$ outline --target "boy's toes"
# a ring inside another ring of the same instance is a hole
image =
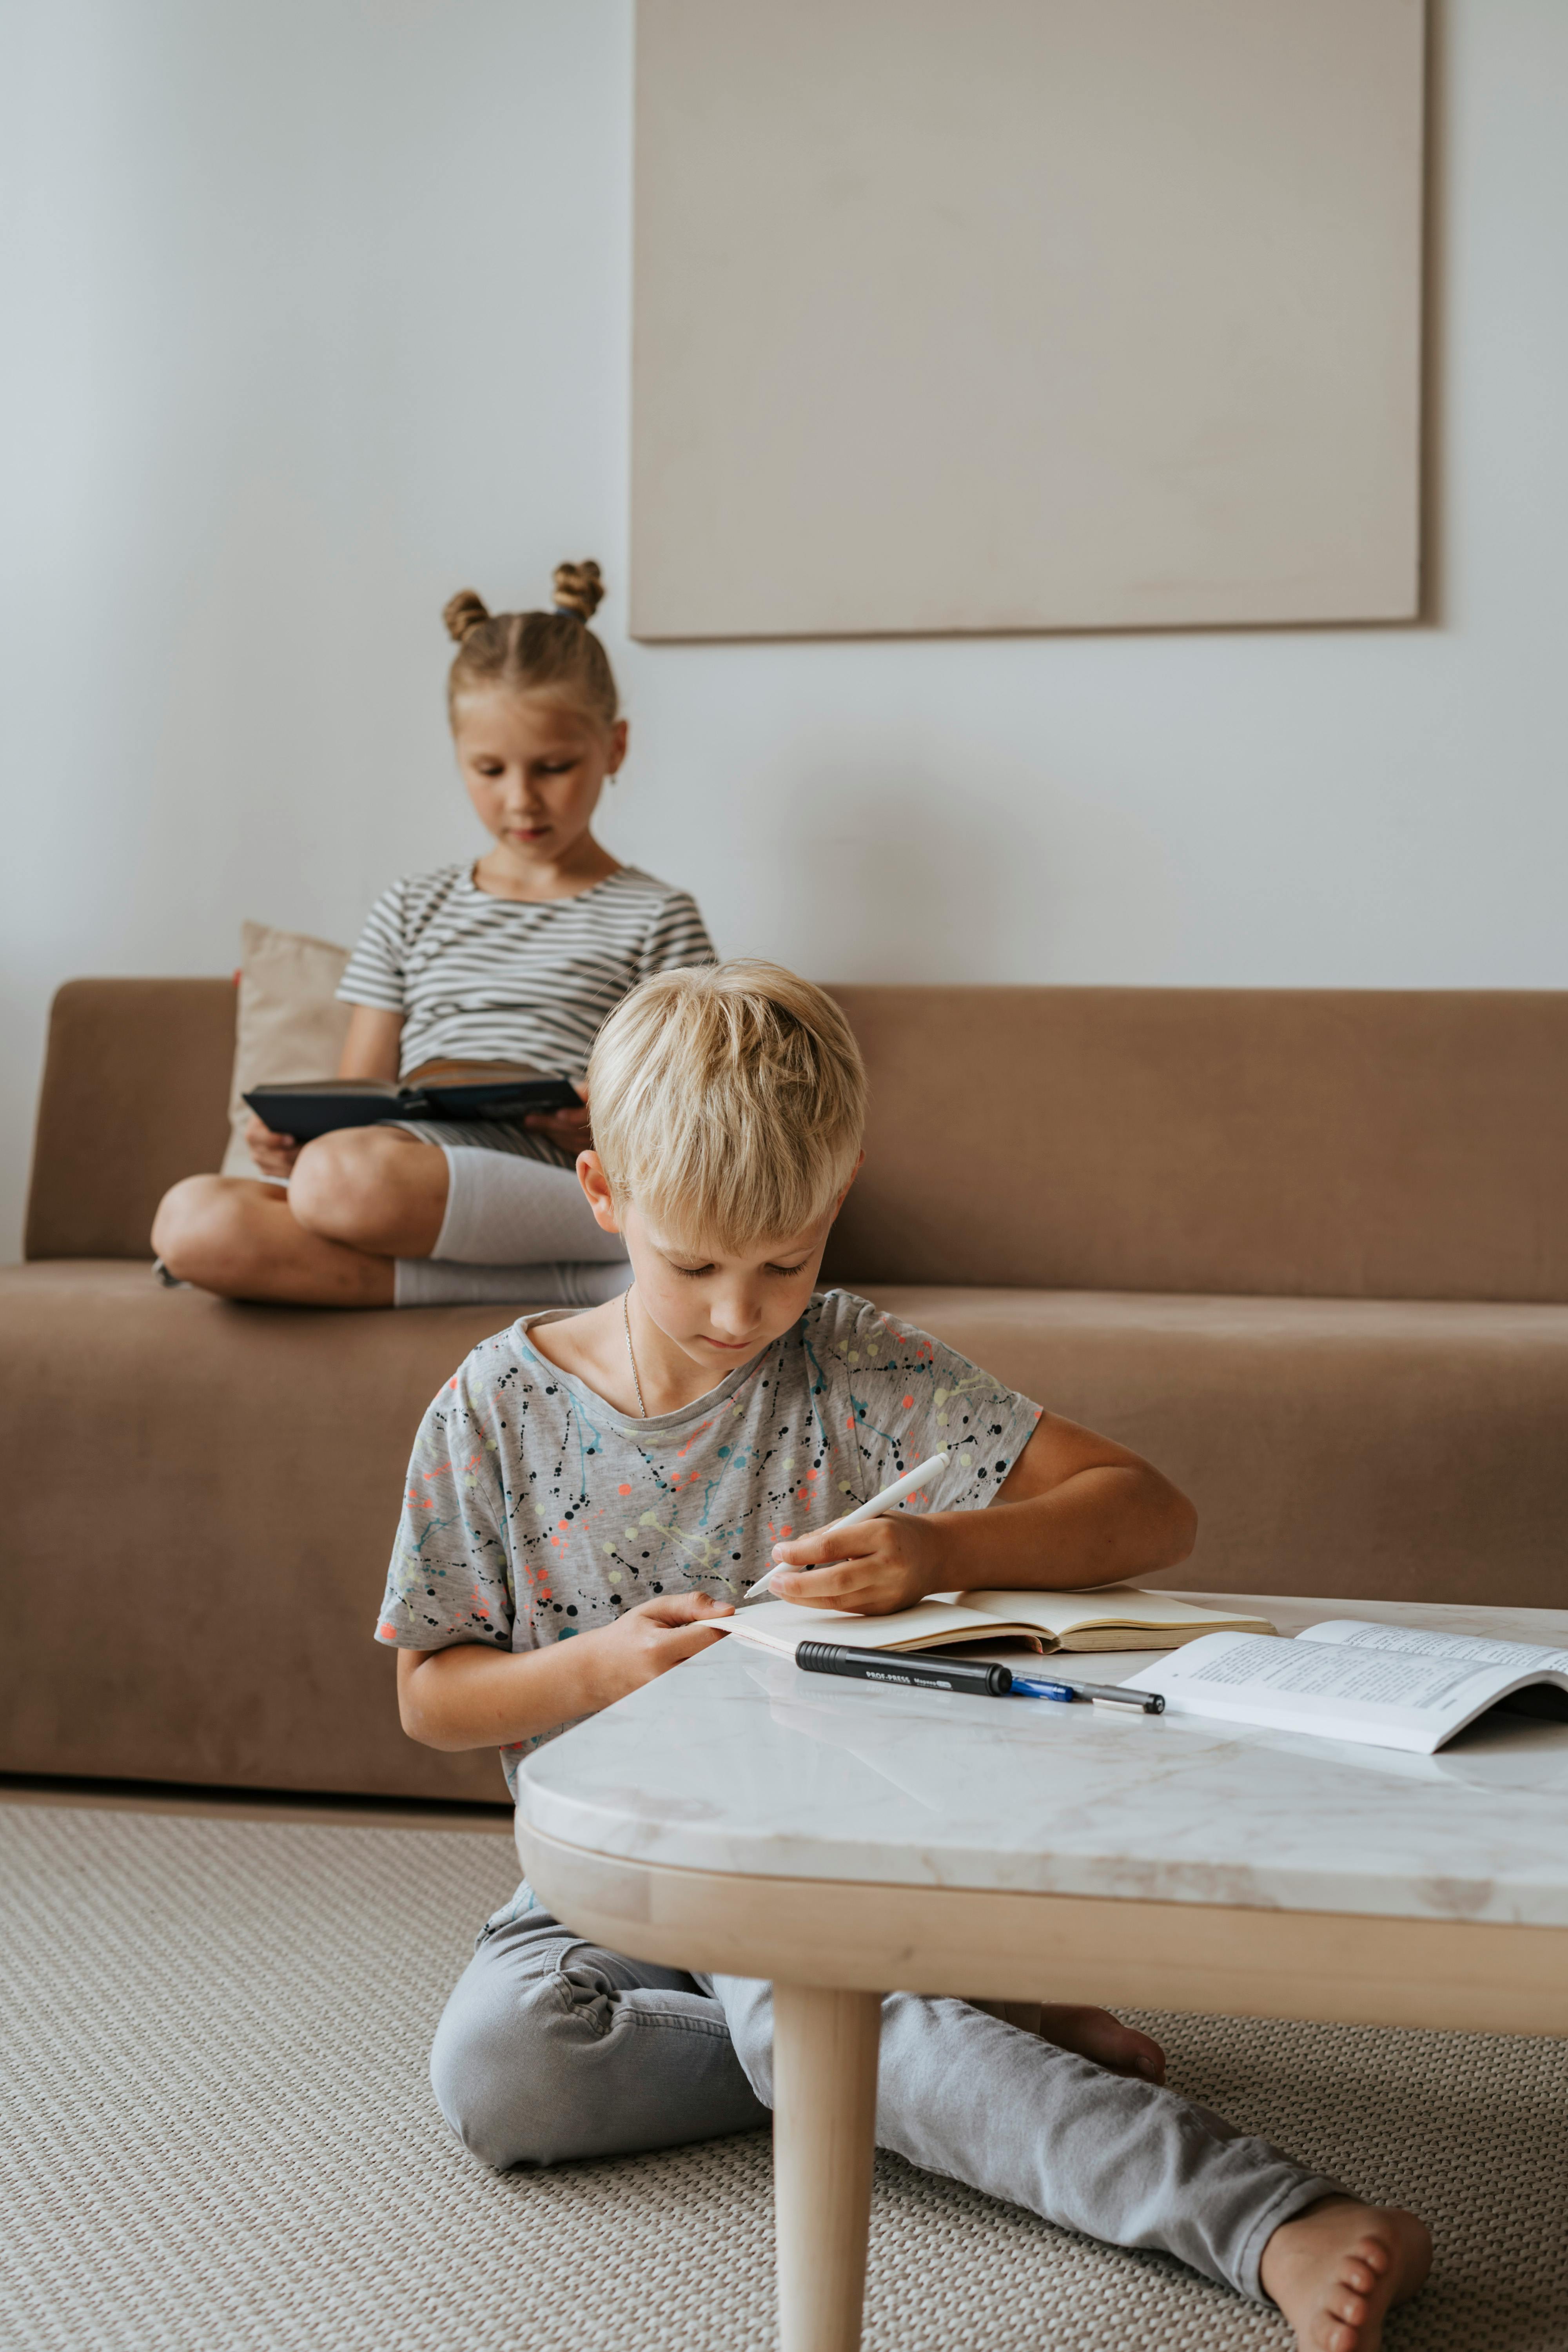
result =
[[[1160,2084],[1165,2078],[1164,2054],[1160,2045],[1149,2036],[1128,2025],[1109,2011],[1085,2005],[1042,2005],[1038,2030],[1043,2038],[1109,2069]]]
[[[1162,2047],[1150,2037],[1125,2028],[1128,2032],[1130,2044],[1122,2070],[1156,2084],[1163,2084],[1165,2078],[1165,2059]]]
[[[1415,2217],[1398,2209],[1369,2209],[1342,2195],[1324,2199],[1279,2228],[1265,2248],[1260,2282],[1293,2326],[1300,2352],[1378,2352],[1384,2319],[1392,2305],[1416,2293],[1425,2280],[1430,2259],[1430,2237]]]

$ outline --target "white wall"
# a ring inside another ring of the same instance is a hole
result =
[[[15,1245],[48,994],[73,973],[228,971],[245,914],[344,940],[385,880],[476,845],[443,744],[441,603],[470,581],[492,600],[534,601],[558,556],[592,553],[624,581],[630,20],[623,0],[5,0],[0,208],[14,226],[0,303],[12,371],[0,419],[4,851],[0,1253]],[[638,648],[605,627],[634,722],[634,756],[603,827],[613,848],[697,889],[722,948],[770,951],[822,977],[1243,984],[1568,986],[1563,881],[1568,870],[1568,12],[1558,0],[1438,0],[1437,623],[1421,628]],[[825,544],[824,564],[855,564],[855,546]]]

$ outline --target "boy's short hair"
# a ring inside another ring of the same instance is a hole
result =
[[[840,1009],[823,990],[774,964],[751,960],[656,974],[626,998],[598,1034],[587,1073],[595,1144],[618,1209],[633,1202],[668,1239],[733,1253],[804,1232],[829,1213],[854,1173],[865,1126],[866,1078],[858,1046]]]

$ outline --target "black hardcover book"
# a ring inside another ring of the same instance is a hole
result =
[[[398,1085],[380,1080],[331,1079],[260,1084],[245,1093],[243,1099],[270,1130],[303,1143],[335,1129],[397,1120],[520,1120],[528,1114],[578,1107],[581,1098],[568,1080],[549,1075],[522,1073],[516,1076],[425,1080]]]

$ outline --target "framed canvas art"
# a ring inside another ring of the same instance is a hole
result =
[[[1412,0],[820,0],[767,8],[723,0],[637,0],[631,627],[642,638],[714,638],[1410,620],[1418,609],[1424,11]]]

